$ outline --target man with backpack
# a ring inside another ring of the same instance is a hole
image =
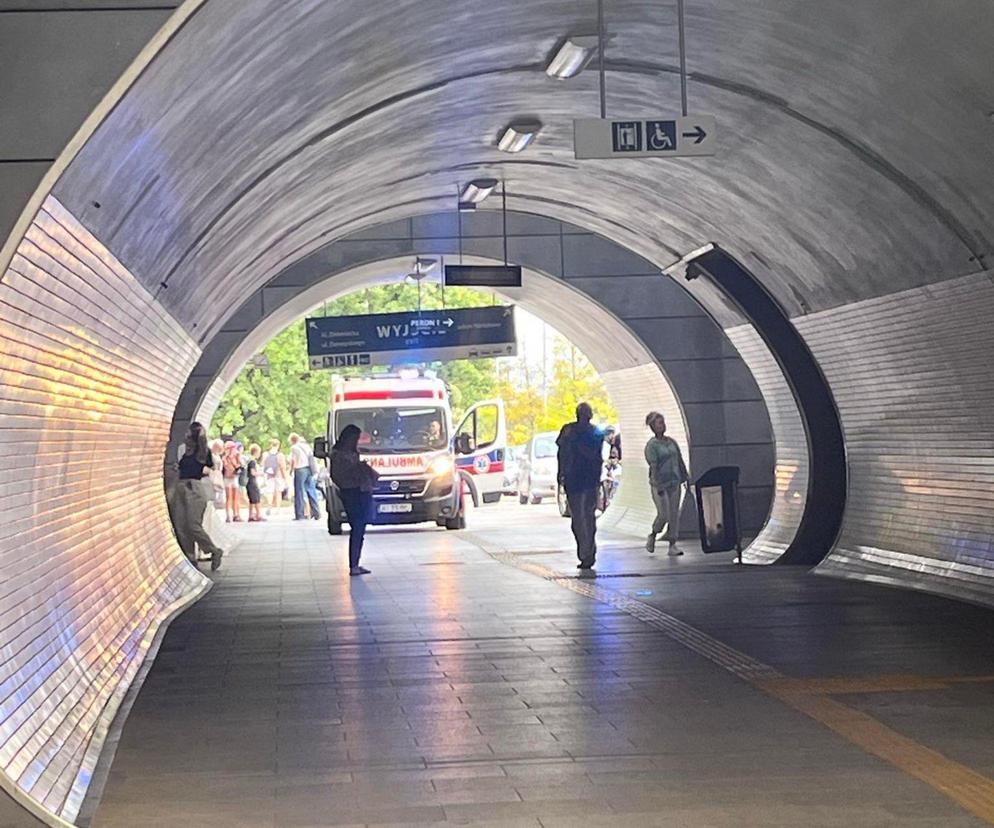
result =
[[[290,466],[294,487],[294,498],[295,520],[305,520],[305,502],[309,505],[310,517],[316,520],[321,518],[316,488],[317,461],[309,444],[295,433],[290,435],[291,450],[290,455]]]

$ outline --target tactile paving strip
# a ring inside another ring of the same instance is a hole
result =
[[[537,563],[522,561],[518,556],[482,548],[496,560],[543,578],[571,591],[616,608],[638,619],[755,687],[823,725],[866,752],[879,758],[942,793],[976,816],[994,824],[994,780],[895,731],[861,711],[856,710],[829,696],[819,684],[800,686],[775,669],[727,645],[657,608],[622,593],[596,585],[598,577],[584,578],[570,577]]]

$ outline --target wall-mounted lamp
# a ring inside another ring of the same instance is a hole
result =
[[[551,77],[561,80],[569,79],[577,75],[583,70],[595,53],[598,47],[598,35],[574,35],[567,38],[552,57],[547,65],[546,74]]]
[[[507,126],[501,134],[497,144],[499,150],[510,153],[518,153],[525,149],[535,138],[542,128],[542,122],[535,120],[513,122]]]

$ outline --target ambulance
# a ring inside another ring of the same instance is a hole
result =
[[[378,374],[362,377],[333,377],[327,439],[315,442],[315,456],[330,456],[330,448],[345,426],[352,424],[360,428],[359,453],[380,475],[373,494],[372,524],[411,524],[432,522],[451,531],[466,528],[466,499],[478,505],[500,501],[503,482],[506,446],[506,427],[502,400],[488,400],[472,406],[454,428],[449,391],[444,382],[429,372],[413,369],[391,374]],[[329,533],[340,534],[347,517],[335,485],[329,479],[325,484]]]

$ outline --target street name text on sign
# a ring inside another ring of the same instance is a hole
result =
[[[716,128],[714,115],[698,115],[681,117],[592,119],[574,119],[574,146],[576,159],[592,159],[686,157],[715,155],[716,149]]]
[[[407,362],[414,363],[453,359],[513,356],[517,354],[513,306],[489,306],[477,308],[415,311],[364,315],[308,318],[306,324],[309,361],[311,369],[335,369]]]

